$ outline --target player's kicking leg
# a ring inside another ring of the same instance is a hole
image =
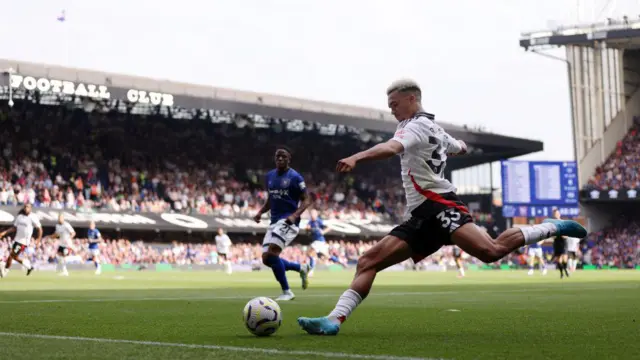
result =
[[[464,224],[453,233],[451,238],[452,242],[460,247],[466,252],[486,263],[491,263],[496,261],[524,245],[529,245],[553,236],[582,236],[586,236],[587,232],[579,223],[569,220],[553,220],[536,225],[518,228],[511,228],[502,233],[497,239],[493,240],[490,235],[483,231],[473,223]]]
[[[451,241],[464,251],[486,263],[490,263],[498,260],[524,245],[532,244],[555,235],[562,235],[578,237],[586,237],[586,230],[579,224],[569,220],[560,220],[527,227],[509,229],[503,233],[494,241],[488,234],[473,223],[468,215],[462,216],[454,210],[444,211],[437,216],[443,228],[447,228],[451,234]],[[313,318],[300,317],[297,322],[307,333],[315,335],[336,335],[339,331],[341,325],[369,293],[377,272],[408,259],[412,254],[412,250],[407,242],[393,235],[388,235],[379,243],[367,252],[359,259],[355,277],[349,289],[343,293],[333,311],[327,317]],[[406,234],[415,245],[417,237],[425,237],[427,232],[420,228],[420,231]],[[423,225],[421,219],[412,219],[399,227],[409,228]],[[421,255],[427,255],[436,251],[441,246],[437,244],[431,245],[426,246],[438,246],[427,251],[421,251]]]

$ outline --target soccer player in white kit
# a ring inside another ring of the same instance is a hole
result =
[[[58,217],[58,222],[55,228],[55,232],[52,237],[60,239],[59,245],[57,251],[57,255],[58,263],[61,269],[60,276],[67,276],[69,275],[66,264],[67,262],[67,258],[70,254],[73,249],[73,245],[72,241],[76,234],[73,228],[69,223],[65,221],[63,213],[60,213]]]
[[[529,270],[528,275],[533,275],[534,273],[535,260],[538,259],[539,268],[543,275],[547,274],[546,262],[545,262],[543,254],[543,250],[539,242],[528,246],[528,254]]]
[[[584,237],[588,233],[581,225],[573,221],[548,219],[542,224],[506,230],[495,240],[487,233],[474,224],[467,208],[455,194],[456,188],[444,177],[447,155],[464,155],[467,150],[466,144],[450,136],[434,120],[434,115],[424,112],[421,105],[421,88],[412,80],[402,80],[393,83],[387,90],[388,105],[399,123],[393,139],[338,161],[337,172],[351,172],[361,161],[386,159],[399,154],[401,165],[401,175],[406,196],[406,221],[395,228],[391,232],[359,258],[355,276],[349,288],[340,297],[335,307],[328,316],[314,318],[300,317],[297,322],[307,333],[315,335],[336,335],[344,322],[369,293],[377,273],[391,266],[412,258],[416,263],[435,252],[443,245],[456,245],[468,254],[488,263],[497,261],[520,247],[554,236],[569,236]]]
[[[13,242],[10,249],[10,253],[5,265],[0,267],[0,278],[7,275],[13,261],[20,263],[27,271],[27,275],[30,275],[34,269],[28,258],[20,258],[20,256],[29,245],[30,245],[34,228],[39,232],[36,239],[36,248],[39,247],[43,231],[39,220],[37,216],[31,212],[32,208],[31,204],[26,204],[16,217],[13,226],[6,230],[0,233],[0,238],[11,232],[16,232]]]
[[[573,273],[576,269],[578,260],[578,252],[579,244],[581,239],[573,237],[569,237],[566,239],[568,256],[569,257],[568,262],[569,271]]]
[[[219,228],[215,239],[219,262],[221,261],[224,266],[225,271],[228,275],[232,273],[232,268],[230,258],[229,260],[231,249],[232,244],[231,240],[227,234],[225,234],[223,229]]]

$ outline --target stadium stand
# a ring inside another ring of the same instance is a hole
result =
[[[117,112],[101,113],[61,107],[51,107],[25,102],[21,108],[4,109],[0,115],[0,134],[11,141],[5,142],[2,154],[0,205],[18,205],[28,202],[36,206],[57,209],[103,209],[111,211],[144,212],[176,212],[223,215],[252,215],[262,205],[266,195],[262,188],[263,175],[273,166],[274,144],[286,144],[294,151],[294,166],[303,173],[315,200],[315,206],[323,211],[325,218],[362,218],[381,217],[394,218],[403,211],[403,195],[397,175],[399,171],[397,162],[389,162],[382,166],[364,166],[352,176],[338,178],[333,170],[334,160],[368,145],[352,137],[330,138],[314,133],[278,133],[271,129],[240,128],[214,122],[176,120],[159,115],[146,117]],[[314,147],[304,146],[312,142]]]
[[[631,189],[640,189],[640,117],[635,117],[633,126],[623,139],[618,142],[615,149],[608,158],[601,166],[597,167],[595,173],[584,187],[588,190]]]

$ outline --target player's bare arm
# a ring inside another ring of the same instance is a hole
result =
[[[299,206],[297,210],[287,218],[287,221],[291,224],[295,223],[296,219],[300,217],[307,209],[311,204],[311,198],[306,193],[302,193],[304,194],[301,194],[301,201]]]
[[[11,227],[7,229],[4,231],[0,232],[0,238],[4,237],[6,235],[16,231],[16,227],[12,226]]]
[[[403,145],[397,141],[393,140],[386,141],[388,142],[378,144],[367,150],[355,154],[347,158],[338,161],[336,170],[339,172],[348,172],[354,169],[358,162],[373,160],[378,160],[390,158],[403,152],[404,150]]]

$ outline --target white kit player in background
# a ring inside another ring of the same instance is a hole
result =
[[[67,264],[67,258],[70,254],[73,249],[73,245],[72,241],[76,234],[72,226],[68,222],[64,221],[64,216],[61,212],[58,217],[58,222],[55,228],[55,233],[51,236],[60,240],[57,252],[57,259],[61,270],[60,275],[63,276],[67,276],[69,275],[66,264]]]
[[[224,233],[224,229],[219,228],[215,239],[219,262],[219,263],[223,264],[225,272],[228,274],[232,274],[232,265],[230,259],[232,242],[228,235]]]
[[[368,295],[378,272],[411,258],[417,263],[447,245],[456,245],[463,251],[489,264],[501,259],[515,250],[553,236],[565,236],[586,237],[588,232],[579,224],[573,221],[557,219],[545,219],[542,224],[508,229],[494,239],[474,223],[467,207],[455,193],[456,189],[443,175],[448,155],[462,155],[468,152],[465,143],[450,136],[435,121],[435,116],[423,111],[421,89],[414,80],[401,80],[393,83],[387,90],[387,103],[398,123],[397,131],[392,139],[338,161],[336,171],[341,172],[351,172],[361,161],[380,160],[400,155],[401,175],[406,197],[406,221],[394,228],[390,233],[359,257],[354,278],[349,288],[339,298],[334,309],[326,316],[313,318],[301,317],[297,320],[303,330],[312,335],[336,335],[344,322]]]
[[[536,260],[538,260],[539,268],[544,276],[547,274],[547,269],[543,254],[543,250],[539,242],[528,246],[528,251],[527,251],[529,266],[529,270],[528,275],[534,275],[534,269]]]
[[[573,237],[567,237],[566,242],[567,242],[568,262],[569,272],[575,272],[577,266],[578,260],[579,244],[581,239]]]
[[[8,273],[13,261],[20,263],[27,270],[27,275],[31,274],[34,268],[28,258],[20,258],[20,256],[30,244],[32,238],[34,227],[38,232],[36,240],[36,248],[39,247],[42,236],[42,227],[37,216],[31,212],[32,207],[30,204],[26,204],[16,217],[13,226],[6,230],[0,233],[0,238],[2,238],[7,234],[15,231],[16,235],[10,249],[10,253],[5,264],[0,263],[0,277],[5,277]]]

